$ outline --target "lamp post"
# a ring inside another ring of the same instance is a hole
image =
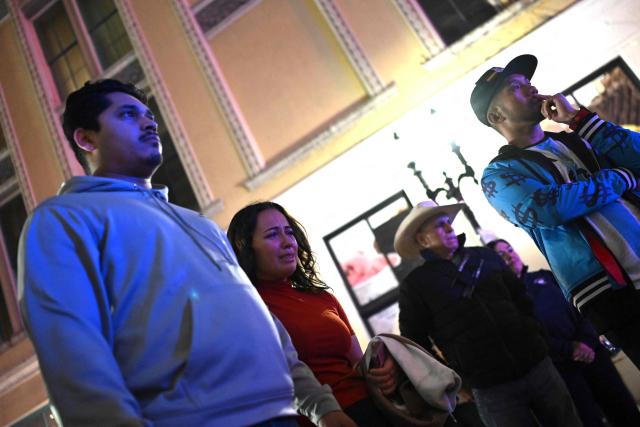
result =
[[[464,167],[464,172],[459,175],[456,183],[452,177],[449,177],[445,171],[442,172],[444,176],[444,186],[432,190],[424,179],[421,171],[416,168],[415,162],[411,161],[407,167],[411,169],[424,188],[428,197],[434,202],[439,193],[444,192],[447,199],[454,199],[458,202],[464,202],[464,198],[460,190],[460,182],[465,178],[472,178],[475,184],[478,184],[474,171],[462,154],[458,145],[453,141],[450,143],[452,151],[457,157],[460,162]],[[471,224],[476,233],[485,244],[482,229],[470,208],[465,204],[462,210],[465,215]]]

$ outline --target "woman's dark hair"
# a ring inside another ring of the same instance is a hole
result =
[[[298,246],[298,261],[296,269],[290,278],[294,288],[313,291],[330,288],[323,281],[319,279],[315,267],[316,262],[312,252],[303,226],[286,212],[282,206],[273,202],[259,202],[249,205],[237,212],[232,219],[227,232],[228,238],[241,266],[255,286],[257,280],[256,271],[257,267],[255,251],[252,246],[253,236],[256,228],[258,215],[265,210],[276,209],[286,218],[291,227]]]
[[[107,95],[111,93],[120,92],[130,95],[147,106],[147,96],[139,89],[129,83],[124,83],[114,79],[105,79],[93,82],[87,81],[84,86],[68,95],[64,112],[62,116],[62,124],[64,133],[77,159],[87,175],[91,173],[84,151],[75,142],[73,134],[78,128],[96,131],[100,130],[98,116],[112,104]]]
[[[496,239],[492,241],[487,243],[486,246],[487,247],[493,250],[495,250],[495,246],[499,243],[504,243],[510,246],[511,246],[509,242],[503,239]]]

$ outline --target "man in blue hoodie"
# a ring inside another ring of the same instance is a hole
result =
[[[18,277],[22,311],[51,399],[66,425],[248,426],[291,426],[297,409],[318,425],[355,426],[343,413],[327,387],[320,386],[305,365],[299,362],[285,329],[270,314],[239,265],[222,230],[202,215],[167,202],[167,187],[152,186],[151,177],[162,161],[162,148],[156,122],[143,93],[132,85],[112,80],[90,83],[68,96],[63,117],[64,133],[89,176],[73,177],[64,184],[58,195],[43,202],[29,217],[21,236]]]
[[[640,173],[640,134],[601,119],[597,114],[583,107],[574,108],[562,94],[541,95],[530,81],[538,63],[533,55],[521,55],[509,62],[505,68],[492,67],[480,77],[471,95],[471,105],[479,121],[497,131],[509,142],[484,170],[482,181],[483,192],[491,205],[505,218],[528,233],[546,258],[566,298],[590,321],[597,331],[623,350],[636,366],[640,367],[640,239],[640,202],[637,177]],[[568,125],[573,132],[545,133],[539,124],[545,118]]]

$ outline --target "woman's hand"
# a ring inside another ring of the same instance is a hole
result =
[[[577,341],[572,342],[573,349],[572,356],[572,360],[579,362],[583,362],[588,364],[593,362],[595,356],[595,352],[587,344]]]
[[[367,380],[371,382],[381,389],[382,393],[385,395],[390,395],[396,390],[397,384],[396,380],[397,372],[397,366],[394,359],[388,355],[385,360],[382,367],[369,369],[367,373]]]

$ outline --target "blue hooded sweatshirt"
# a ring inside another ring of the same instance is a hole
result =
[[[271,315],[239,265],[222,230],[199,213],[168,203],[166,188],[148,190],[122,180],[88,176],[71,178],[62,188],[59,195],[43,202],[28,219],[21,237],[18,274],[19,292],[24,320],[35,347],[49,394],[65,425],[244,426],[283,416],[295,416],[292,377],[301,365],[283,327]],[[296,405],[317,410],[319,402],[333,410],[338,409],[334,399],[311,378],[313,392],[306,392],[307,399],[296,399]]]

